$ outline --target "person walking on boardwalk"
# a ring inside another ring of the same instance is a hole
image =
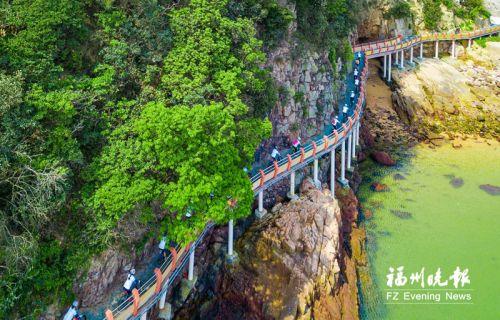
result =
[[[135,276],[135,270],[133,267],[129,272],[127,276],[127,278],[123,286],[123,288],[127,296],[129,296],[132,292],[132,290],[136,288],[138,286],[138,282]]]
[[[297,137],[293,142],[292,144],[293,152],[297,152],[300,148],[301,144],[301,140],[300,137]]]
[[[350,103],[351,107],[354,106],[355,96],[355,95],[354,91],[351,91],[350,98]]]
[[[160,255],[165,259],[167,258],[168,250],[166,248],[166,243],[167,241],[166,236],[163,236],[160,241],[158,247],[160,251]]]
[[[334,130],[338,130],[339,128],[340,123],[338,119],[338,116],[335,116],[332,121],[332,125],[334,129]]]
[[[355,67],[353,72],[354,76],[354,79],[357,79],[359,74],[359,71],[357,67]]]
[[[274,145],[273,151],[272,149],[271,157],[272,157],[274,161],[279,161],[281,159],[281,155],[278,150],[276,145],[275,147]]]
[[[355,86],[355,91],[357,95],[359,92],[359,88],[360,82],[359,78],[356,78],[354,82]]]
[[[346,104],[345,104],[342,111],[343,115],[342,119],[343,119],[344,122],[347,116],[348,109],[348,105]]]

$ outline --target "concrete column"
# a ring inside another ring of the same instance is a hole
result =
[[[395,60],[396,66],[398,64],[399,58],[399,53],[397,50],[395,53]]]
[[[356,160],[356,124],[353,129],[352,136],[352,159]]]
[[[413,64],[414,49],[413,45],[410,49],[410,63]]]
[[[263,210],[263,190],[260,190],[258,194],[258,208],[259,212],[262,212]]]
[[[423,43],[420,43],[420,59],[423,59]]]
[[[383,71],[383,78],[385,79],[387,76],[387,55],[384,55]]]
[[[439,57],[439,41],[436,41],[435,44],[435,58],[438,59]]]
[[[292,171],[290,177],[290,193],[291,197],[295,196],[295,171]]]
[[[315,184],[319,184],[318,173],[318,158],[315,158],[314,160],[313,175],[313,179]]]
[[[403,68],[404,68],[404,50],[401,50],[401,62],[400,67]]]
[[[357,125],[356,136],[356,145],[359,146],[360,144],[359,140],[360,130],[360,120]]]
[[[347,169],[349,170],[351,169],[351,165],[352,147],[352,131],[348,136],[348,143],[347,150],[348,148],[347,155]]]
[[[331,164],[330,169],[331,173],[330,178],[330,188],[332,196],[333,197],[335,197],[335,193],[334,195],[335,189],[335,148],[331,150],[330,155]]]
[[[392,65],[392,54],[389,54],[388,57],[388,82],[391,82],[391,77],[392,77],[391,73]]]
[[[453,40],[452,43],[452,58],[455,58],[455,40]]]
[[[195,259],[194,252],[194,247],[191,251],[189,258],[188,278],[189,281],[192,281],[194,276],[194,257]]]
[[[142,314],[140,318],[140,320],[147,320],[147,312],[146,312]]]
[[[164,292],[161,296],[159,302],[159,309],[162,310],[165,308],[165,305],[167,292]]]
[[[472,39],[469,39],[468,42],[468,49],[470,49],[472,44]]]
[[[345,142],[346,144],[345,138],[342,142],[341,149],[341,172],[340,183],[344,186],[345,186],[349,183],[348,182],[345,177]]]
[[[233,220],[230,220],[228,224],[228,254],[229,256],[233,256]]]

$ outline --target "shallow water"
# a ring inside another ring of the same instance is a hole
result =
[[[492,146],[474,141],[468,141],[463,148],[457,150],[448,145],[433,150],[424,145],[418,146],[400,159],[398,167],[387,169],[379,167],[368,161],[362,164],[363,180],[359,193],[362,205],[373,212],[373,218],[364,222],[367,232],[367,248],[370,264],[371,281],[361,283],[362,319],[500,319],[500,251],[498,247],[500,236],[500,195],[491,195],[478,187],[483,184],[500,185],[500,145],[494,141]],[[458,265],[462,271],[467,268],[470,282],[455,288],[452,280],[442,287],[418,283],[410,284],[410,274],[420,272],[424,266],[424,278],[441,268],[442,281],[448,280]],[[390,267],[396,268],[404,265],[404,274],[408,279],[406,284],[390,288],[386,282]],[[387,192],[372,192],[369,185],[375,181],[385,184],[391,189]],[[403,300],[405,294],[430,293],[434,297],[416,301],[416,296]],[[446,293],[469,295],[471,299],[446,299]],[[398,292],[398,300],[392,300],[393,292]],[[393,177],[399,173],[405,177]],[[439,295],[440,301],[435,301]]]

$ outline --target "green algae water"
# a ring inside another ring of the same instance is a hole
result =
[[[480,188],[480,185],[500,186],[500,146],[496,141],[489,145],[475,141],[466,141],[462,149],[454,149],[448,145],[435,149],[420,145],[411,150],[411,154],[398,159],[399,165],[393,169],[382,168],[368,161],[360,165],[364,178],[358,194],[363,208],[372,211],[373,217],[364,222],[367,233],[367,248],[370,265],[370,276],[361,281],[361,319],[500,319],[500,195],[493,195]],[[389,287],[386,282],[390,267],[396,268],[404,266],[403,275],[408,278],[405,285]],[[458,284],[457,289],[449,278],[457,267],[468,270],[467,276],[470,283]],[[434,275],[440,267],[443,282],[449,280],[447,285],[428,285],[427,276]],[[424,269],[424,287],[419,280],[410,285],[410,274],[420,272]],[[373,192],[370,186],[374,181],[387,185],[389,190],[385,192]]]

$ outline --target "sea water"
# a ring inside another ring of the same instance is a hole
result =
[[[358,194],[363,208],[373,211],[373,217],[363,222],[367,232],[367,247],[370,277],[361,283],[361,319],[500,319],[500,195],[489,194],[479,186],[488,184],[500,187],[500,144],[494,141],[487,143],[468,139],[462,148],[456,150],[450,145],[432,149],[423,144],[412,149],[398,160],[398,166],[391,168],[382,168],[368,160],[361,164],[363,181]],[[384,192],[373,192],[370,187],[375,181],[384,184],[390,189]],[[402,275],[396,282],[399,267]]]

